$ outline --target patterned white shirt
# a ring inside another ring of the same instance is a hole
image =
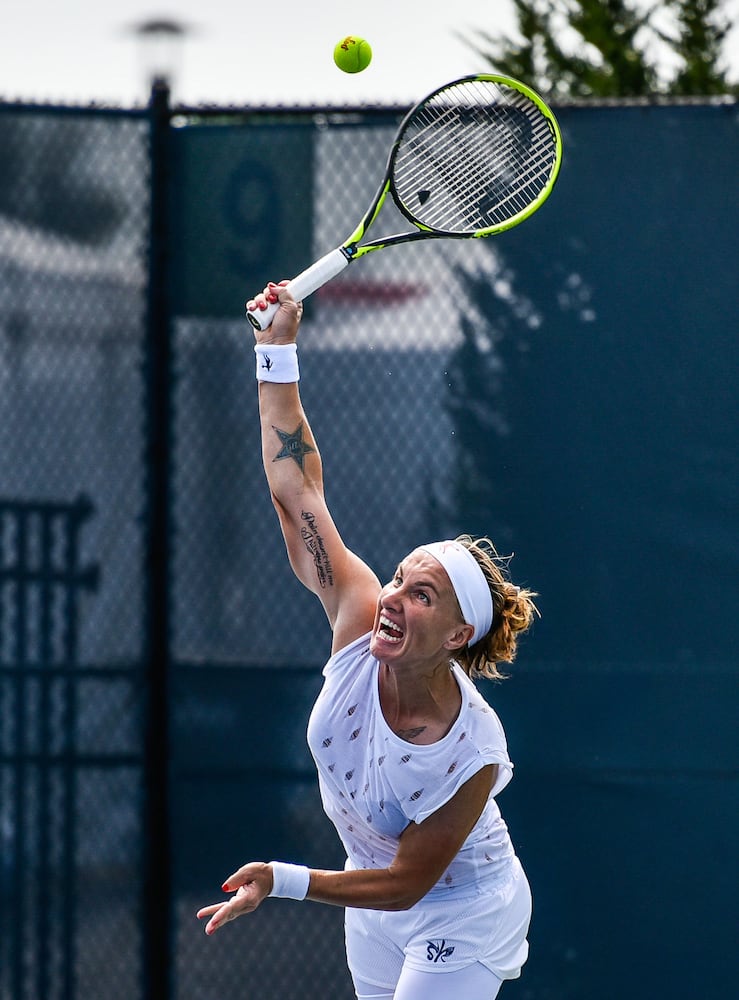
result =
[[[501,722],[460,666],[452,665],[463,698],[460,713],[447,735],[431,745],[414,745],[398,737],[388,726],[380,705],[378,683],[379,662],[369,651],[369,633],[333,655],[323,670],[324,682],[308,723],[308,743],[317,767],[324,810],[334,824],[348,856],[348,868],[385,868],[394,860],[400,835],[410,822],[420,823],[446,803],[469,778],[487,764],[499,764],[497,780],[482,814],[461,849],[430,894],[469,894],[482,884],[507,880],[515,854],[494,796],[509,783],[513,771]]]

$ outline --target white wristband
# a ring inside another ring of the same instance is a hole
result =
[[[277,383],[291,383],[298,382],[300,377],[297,353],[297,343],[289,344],[255,344],[256,364],[256,380]]]
[[[287,898],[299,900],[304,900],[307,895],[310,883],[310,870],[305,866],[275,861],[270,862],[273,873],[273,887],[269,895],[273,897]]]

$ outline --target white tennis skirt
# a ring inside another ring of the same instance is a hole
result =
[[[352,975],[365,982],[387,988],[393,988],[404,965],[419,971],[445,973],[479,962],[503,980],[517,978],[528,956],[527,936],[532,908],[530,888],[520,861],[514,859],[509,880],[464,898],[426,897],[409,910],[397,912],[347,908],[345,918],[347,960]]]

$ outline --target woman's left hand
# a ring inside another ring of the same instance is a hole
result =
[[[262,862],[253,862],[243,866],[226,880],[222,887],[224,891],[236,893],[228,900],[206,906],[197,912],[197,919],[211,918],[205,928],[206,934],[211,935],[224,924],[242,915],[253,912],[269,894],[273,885],[273,876],[271,866]]]
[[[269,282],[262,292],[247,301],[246,306],[247,310],[251,312],[265,309],[269,306],[279,303],[279,307],[272,320],[271,325],[264,330],[253,329],[256,343],[269,344],[295,343],[303,310],[303,304],[294,300],[287,288],[289,281],[285,279],[278,283]]]

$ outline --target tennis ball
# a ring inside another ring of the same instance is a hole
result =
[[[372,52],[370,44],[363,38],[357,36],[349,35],[340,41],[334,48],[334,61],[338,68],[347,73],[351,74],[360,72],[367,68],[372,58]]]

